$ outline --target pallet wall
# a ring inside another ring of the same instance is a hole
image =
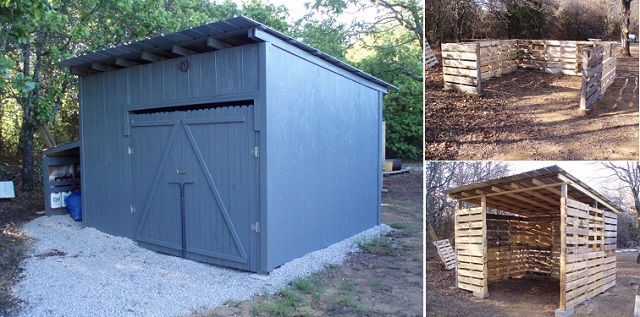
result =
[[[579,50],[578,46],[580,42],[572,41],[536,40],[518,40],[518,65],[523,68],[538,70],[554,74],[575,75],[579,74],[580,67],[579,63],[581,58],[578,54]]]
[[[560,309],[565,310],[572,307],[605,291],[615,284],[615,250],[606,252],[607,242],[611,243],[606,236],[616,231],[614,222],[615,214],[606,212],[567,198],[562,198],[561,231],[565,234],[562,239],[564,243],[561,252],[561,258],[564,262],[561,268],[561,290]]]
[[[452,43],[442,44],[443,71],[444,77],[445,89],[452,89],[478,95],[481,93],[481,81],[489,78],[496,77],[513,72],[517,69],[517,40],[494,40],[492,41],[486,41],[463,43]]]
[[[595,101],[601,99],[607,88],[614,81],[616,70],[616,56],[618,52],[618,47],[613,43],[607,42],[603,42],[595,46],[587,46],[583,49],[581,58],[583,67],[581,72],[582,78],[581,98],[580,109],[588,110]]]
[[[484,276],[487,276],[486,255],[486,245],[485,241],[486,233],[486,212],[481,206],[476,208],[460,209],[456,210],[455,233],[455,239],[457,259],[457,286],[459,288],[482,294],[488,293],[487,281]]]
[[[481,94],[480,79],[479,81],[481,71],[480,60],[480,46],[478,42],[473,42],[469,43],[449,43],[441,45],[442,53],[442,60],[444,80],[444,90],[452,89],[476,95]]]
[[[479,42],[480,50],[480,57],[481,77],[483,80],[489,78],[496,77],[513,72],[517,69],[517,40],[494,40],[490,41],[483,41]]]
[[[479,96],[482,92],[482,81],[515,71],[519,67],[526,69],[532,69],[554,74],[575,75],[583,75],[583,91],[585,107],[589,106],[604,92],[615,76],[617,47],[614,43],[605,42],[566,41],[544,40],[485,40],[485,41],[442,44],[442,51],[444,83],[444,90],[452,89]],[[583,64],[590,68],[583,72]],[[590,47],[599,48],[595,52]],[[584,54],[589,54],[587,59]]]
[[[499,280],[531,273],[547,274],[559,278],[559,259],[560,249],[559,244],[560,240],[559,225],[559,217],[533,217],[527,218],[491,215],[487,215],[488,271],[488,277],[489,281]]]

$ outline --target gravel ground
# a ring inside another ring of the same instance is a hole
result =
[[[130,239],[108,235],[92,228],[83,228],[68,215],[38,218],[24,225],[23,229],[34,241],[23,264],[23,280],[13,288],[15,295],[29,302],[22,310],[21,316],[177,316],[211,309],[231,300],[240,301],[265,292],[272,293],[283,288],[296,277],[305,276],[322,269],[328,264],[339,264],[347,258],[350,252],[357,252],[359,243],[370,240],[391,230],[388,226],[383,224],[328,247],[292,261],[264,276],[213,266],[158,253],[139,247]]]

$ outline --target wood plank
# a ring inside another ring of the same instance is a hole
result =
[[[450,59],[443,58],[442,63],[443,67],[452,67],[470,69],[477,69],[477,62],[475,61],[465,61]]]
[[[483,264],[484,262],[483,258],[481,257],[474,257],[470,256],[458,255],[457,258],[458,263],[463,262],[473,263],[478,264]]]
[[[462,282],[459,281],[458,284],[458,288],[474,292],[482,293],[484,289],[482,286],[472,285],[474,284],[469,284]]]
[[[442,57],[443,59],[452,60],[458,60],[477,61],[478,57],[475,52],[471,52],[469,53],[465,52],[461,52],[443,51],[442,53]]]
[[[448,83],[454,83],[472,86],[476,86],[477,84],[477,79],[473,78],[456,76],[446,75],[444,75],[444,81]]]
[[[482,214],[483,211],[481,207],[475,207],[477,208],[460,209],[456,210],[456,214],[462,216],[467,215]]]
[[[571,226],[567,226],[566,229],[566,234],[574,234],[583,235],[587,235],[589,234],[589,230],[585,228],[575,227]]]
[[[477,77],[477,71],[474,69],[452,68],[454,67],[445,67],[444,70],[444,75],[458,75],[470,77],[475,78],[476,75]]]
[[[479,271],[483,270],[483,264],[481,263],[473,263],[461,262],[457,264],[459,270],[474,270]]]
[[[566,274],[565,282],[570,282],[579,279],[588,277],[588,273],[587,270],[580,270],[582,271],[577,271],[569,273]]]
[[[471,52],[475,53],[477,44],[475,43],[471,44],[453,43],[446,43],[441,45],[441,50],[444,52]]]

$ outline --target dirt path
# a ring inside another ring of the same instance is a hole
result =
[[[460,160],[638,160],[638,46],[633,46],[632,57],[618,57],[616,79],[599,102],[593,105],[593,110],[588,116],[581,116],[578,112],[580,98],[581,76],[556,76],[549,74],[527,71],[520,71],[487,81],[483,89],[484,95],[478,99],[459,92],[442,92],[442,71],[440,67],[430,69],[426,71],[425,110],[425,159],[430,160],[454,159]]]
[[[520,279],[510,279],[489,284],[490,298],[483,300],[472,296],[471,292],[460,290],[455,287],[455,270],[447,271],[434,254],[435,250],[428,249],[427,255],[426,296],[427,301],[426,306],[427,316],[524,316],[528,317],[547,316],[553,316],[554,312],[559,306],[559,281],[551,278],[534,276]],[[595,297],[586,305],[580,304],[575,307],[575,316],[632,316],[635,297],[635,290],[629,287],[629,280],[633,277],[640,277],[640,264],[636,264],[637,253],[617,253],[617,260],[618,273],[617,278],[617,285],[603,294]]]

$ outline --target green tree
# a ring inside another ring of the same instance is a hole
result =
[[[341,16],[347,9],[351,12],[363,12],[367,10],[377,10],[377,17],[372,21],[357,19],[349,25],[339,26],[340,33],[329,38],[345,37],[346,50],[345,55],[347,60],[363,70],[398,87],[399,91],[390,91],[384,98],[383,116],[386,122],[387,156],[409,159],[419,159],[422,153],[423,125],[422,102],[422,62],[424,38],[422,25],[424,9],[421,1],[411,0],[318,0],[308,7],[313,11],[307,18],[314,17]],[[320,49],[331,46],[320,41]],[[321,19],[316,19],[316,26]]]

